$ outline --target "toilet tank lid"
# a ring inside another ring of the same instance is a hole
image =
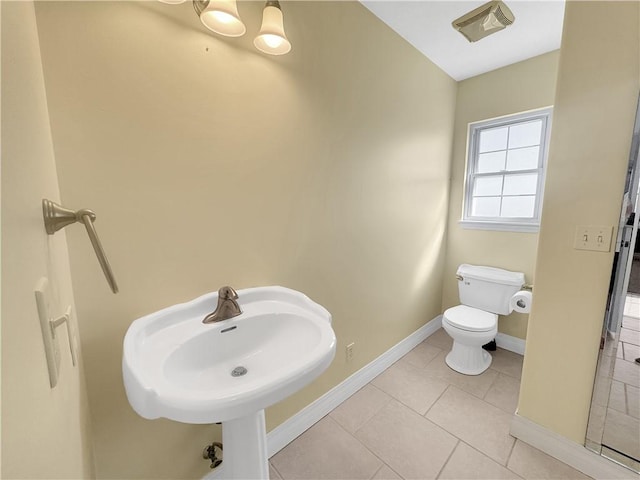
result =
[[[520,272],[515,272],[493,267],[483,266],[476,266],[467,264],[463,264],[458,267],[457,274],[459,276],[477,279],[500,284],[518,286],[524,285],[525,281],[524,273]]]

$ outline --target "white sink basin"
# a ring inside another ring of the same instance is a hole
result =
[[[328,367],[335,356],[336,338],[331,326],[331,314],[303,294],[287,288],[274,286],[238,290],[238,301],[243,313],[236,317],[216,323],[203,324],[202,319],[216,308],[218,293],[210,293],[183,304],[176,305],[145,316],[133,322],[124,338],[123,375],[127,396],[133,409],[144,418],[151,419],[162,417],[181,422],[197,424],[224,422],[254,414],[287,397],[312,381]]]

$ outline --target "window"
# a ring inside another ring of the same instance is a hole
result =
[[[552,110],[549,108],[471,124],[469,128],[469,145],[463,217],[461,224],[466,228],[536,232],[539,226],[545,169]]]

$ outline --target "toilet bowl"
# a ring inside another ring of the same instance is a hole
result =
[[[448,366],[457,372],[469,375],[478,375],[485,371],[491,364],[492,358],[490,354],[481,347],[494,339],[497,333],[497,325],[498,315],[464,305],[460,305],[446,310],[443,315],[442,324],[443,328],[453,340],[452,350],[447,355],[445,359]]]
[[[492,356],[481,347],[496,338],[497,332],[498,315],[509,315],[513,310],[513,298],[524,284],[524,274],[520,272],[513,272],[492,267],[467,265],[459,265],[456,275],[458,282],[460,300],[462,304],[448,309],[443,314],[442,327],[453,340],[452,348],[445,360],[447,365],[457,372],[468,375],[479,375],[491,366]]]

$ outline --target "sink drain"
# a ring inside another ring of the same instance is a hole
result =
[[[234,377],[239,377],[244,375],[247,373],[247,369],[246,368],[242,366],[238,366],[232,370],[231,375]]]

